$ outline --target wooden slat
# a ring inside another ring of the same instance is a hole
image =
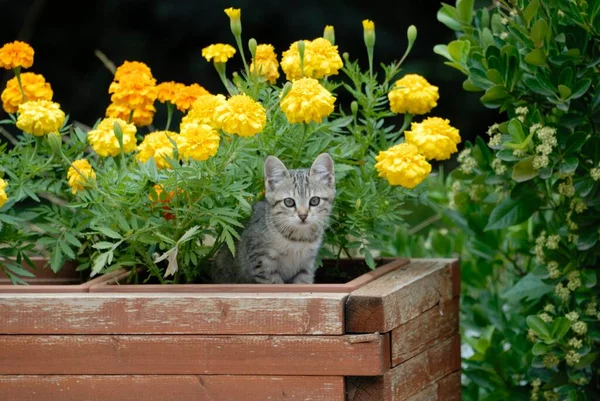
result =
[[[142,336],[60,335],[35,336],[31,335],[0,335],[0,374],[229,374],[274,375],[356,375],[363,376],[380,375],[389,369],[389,336],[374,334],[360,335],[328,336],[196,336],[183,335],[175,336],[149,335]]]
[[[462,396],[461,387],[461,372],[455,372],[445,377],[438,382],[438,401],[460,401]]]
[[[453,300],[437,305],[404,324],[403,324],[392,330],[391,335],[392,357],[392,366],[395,366],[409,359],[445,339],[457,333],[459,328],[459,298],[454,298]]]
[[[344,326],[343,319],[345,294],[278,293],[268,294],[113,294],[90,293],[82,294],[0,294],[0,333],[5,334],[277,334],[336,335],[343,334]]]
[[[83,375],[71,376],[22,376],[0,376],[0,392],[2,401],[32,401],[49,400],[72,401],[104,401],[108,400],[129,401],[163,401],[167,400],[188,401],[242,401],[291,400],[330,401],[344,401],[344,377],[322,376],[183,376],[179,375],[167,376],[148,375],[144,376],[87,376]]]
[[[351,377],[347,379],[348,401],[386,401],[407,400],[425,390],[428,386],[442,378],[460,370],[460,335],[455,335],[390,370],[380,377]],[[448,394],[444,400],[455,400],[451,396],[456,390],[455,383],[452,378],[447,385],[444,381],[444,393]]]
[[[460,288],[457,283],[459,272],[458,260],[453,259],[418,259],[402,267],[381,277],[350,293],[346,305],[346,333],[387,332],[412,319],[441,302],[447,301],[458,295]]]

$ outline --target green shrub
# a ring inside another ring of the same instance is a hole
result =
[[[481,103],[486,107],[499,110],[498,121],[459,154],[459,166],[445,178],[430,182],[432,207],[445,221],[455,226],[448,231],[432,230],[424,243],[433,249],[429,252],[455,250],[462,258],[463,290],[461,320],[464,348],[464,400],[600,400],[598,348],[600,336],[597,281],[600,251],[600,31],[600,1],[537,0],[495,1],[492,6],[473,10],[474,2],[457,0],[455,7],[444,3],[438,13],[438,20],[456,32],[456,41],[433,48],[449,65],[467,76],[462,87],[467,91],[481,93]]]

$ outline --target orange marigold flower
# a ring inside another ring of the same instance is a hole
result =
[[[202,56],[206,58],[207,61],[210,61],[224,63],[228,61],[236,52],[235,48],[227,44],[217,43],[219,44],[213,44],[209,46],[202,49]]]
[[[32,66],[34,57],[34,49],[28,44],[20,40],[5,44],[0,50],[0,68],[11,69],[20,67],[24,68],[28,68]]]
[[[154,104],[148,104],[141,107],[134,109],[133,115],[131,121],[135,126],[140,127],[147,126],[151,124],[156,111]],[[131,109],[125,105],[112,103],[108,107],[105,112],[106,117],[119,118],[125,121],[130,122]]]
[[[144,76],[128,75],[125,78],[118,82],[112,82],[109,88],[109,93],[112,93],[111,100],[112,102],[128,106],[131,109],[135,109],[153,103],[157,99],[158,91],[156,88],[154,79],[149,79]]]
[[[14,77],[8,81],[5,89],[2,93],[1,98],[4,110],[8,113],[16,113],[18,109],[18,105],[28,100],[52,100],[53,94],[52,88],[42,75],[29,72],[21,73],[21,81],[26,98],[24,100],[17,78]]]
[[[153,76],[151,70],[145,63],[136,61],[126,61],[117,68],[114,76],[114,80],[118,81],[129,75],[133,75],[147,78],[148,79],[153,79]]]
[[[180,141],[179,134],[169,131],[155,131],[146,135],[141,143],[137,146],[138,153],[136,157],[138,161],[145,163],[151,158],[153,158],[156,164],[157,168],[170,168],[171,166],[169,159],[173,159],[175,149],[171,141],[172,140],[179,146]]]
[[[172,81],[164,82],[157,85],[157,92],[158,90],[157,97],[158,101],[163,103],[168,102],[175,104],[175,100],[177,93],[181,91],[185,86],[184,84]]]
[[[194,83],[188,86],[185,86],[179,91],[175,94],[174,102],[179,110],[183,112],[186,111],[192,107],[193,102],[197,100],[201,96],[210,94],[207,90],[198,84]]]
[[[250,71],[266,78],[266,80],[272,84],[274,84],[279,77],[279,65],[276,54],[272,45],[268,44],[261,44],[257,46],[255,56],[252,61],[250,67]]]
[[[190,123],[195,124],[206,124],[216,129],[220,129],[222,127],[215,118],[215,110],[220,106],[225,105],[227,101],[224,95],[220,94],[215,95],[209,94],[207,95],[203,95],[197,98],[192,105],[192,106],[188,113],[182,118],[181,123],[180,130],[183,131],[185,125]]]

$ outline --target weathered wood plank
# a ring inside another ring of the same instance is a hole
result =
[[[438,383],[438,401],[460,401],[462,397],[461,380],[461,372],[455,372],[441,379]]]
[[[447,301],[458,295],[460,288],[457,283],[459,272],[459,265],[456,259],[418,259],[373,281],[350,293],[346,305],[346,333],[388,332],[412,319],[441,302]]]
[[[31,281],[31,285],[0,284],[0,294],[25,294],[50,293],[87,293],[93,286],[98,285],[111,280],[123,274],[123,270],[117,270],[95,278],[84,283],[77,283],[61,279],[43,278]],[[68,264],[64,269],[74,269],[74,266]],[[49,273],[43,273],[43,276],[47,276]],[[68,272],[64,274],[68,277]]]
[[[147,375],[141,376],[119,375],[81,376],[53,376],[21,375],[19,376],[0,376],[0,393],[3,401],[32,401],[49,400],[72,401],[104,401],[109,400],[130,401],[160,401],[176,399],[178,401],[253,401],[280,400],[344,401],[344,377],[324,376],[184,376],[180,375],[166,376]]]
[[[380,377],[347,377],[348,401],[388,401],[407,400],[416,395],[438,380],[460,370],[460,335],[455,335],[434,346],[418,355],[393,368]],[[451,396],[456,390],[454,376],[448,382],[444,382],[443,393],[446,394],[444,400],[455,400]]]
[[[0,374],[218,374],[285,375],[353,375],[364,376],[381,375],[389,369],[389,335],[367,334],[361,335],[327,336],[199,336],[181,335],[176,336],[156,335],[133,336],[75,335],[0,335]]]
[[[411,320],[393,329],[391,333],[392,359],[392,366],[395,366],[407,360],[447,338],[457,333],[459,328],[459,298],[454,298],[453,300],[437,305]]]
[[[316,335],[340,335],[344,332],[343,314],[346,294],[277,293],[266,294],[112,294],[91,293],[81,294],[0,294],[0,334],[293,334]]]

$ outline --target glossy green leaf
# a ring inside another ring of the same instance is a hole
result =
[[[570,174],[574,172],[577,168],[579,164],[579,159],[574,156],[570,156],[572,157],[567,157],[563,162],[559,164],[559,171],[564,174]]]
[[[539,48],[543,46],[545,37],[548,31],[548,25],[547,20],[541,19],[536,21],[532,27],[530,32],[530,36],[536,47]]]
[[[496,108],[503,104],[504,100],[508,98],[510,95],[509,93],[503,85],[496,85],[486,90],[485,94],[480,98],[481,102],[488,107],[492,108]]]
[[[570,97],[572,99],[577,99],[581,97],[586,94],[586,93],[590,87],[591,83],[591,79],[585,79],[577,81],[576,81],[574,85],[573,86],[572,93]]]
[[[512,304],[516,304],[526,300],[530,301],[539,299],[546,294],[552,291],[554,287],[546,284],[540,279],[532,273],[529,273],[522,278],[515,284],[503,293],[502,297]]]
[[[525,57],[525,61],[530,64],[532,65],[539,66],[546,66],[546,56],[543,50],[541,49],[535,49],[528,53]]]
[[[473,17],[473,12],[474,0],[456,0],[456,8],[457,12],[460,22],[467,25],[471,24]]]
[[[530,180],[536,177],[539,172],[533,166],[534,155],[524,159],[517,163],[513,166],[512,179],[518,182],[522,182]]]
[[[560,96],[563,100],[567,100],[571,94],[572,93],[570,89],[567,86],[560,84],[558,85],[558,89]]]
[[[560,341],[568,332],[571,326],[571,322],[565,317],[558,317],[553,320],[551,324],[551,335],[552,339],[556,341]]]
[[[437,13],[437,17],[438,21],[455,31],[461,30],[462,25],[459,21],[458,11],[454,7],[444,3],[442,3],[442,7]]]
[[[526,322],[529,328],[531,329],[539,336],[543,339],[548,339],[550,336],[550,331],[547,325],[539,316],[535,315],[530,315],[526,317]]]
[[[539,0],[532,0],[523,11],[523,15],[525,19],[526,25],[529,26],[533,18],[536,14],[538,12],[539,4]]]
[[[509,197],[506,198],[492,210],[487,224],[484,231],[497,230],[513,226],[523,222],[532,216],[532,214],[536,212],[541,203],[540,199],[535,192],[528,192],[517,198]]]

